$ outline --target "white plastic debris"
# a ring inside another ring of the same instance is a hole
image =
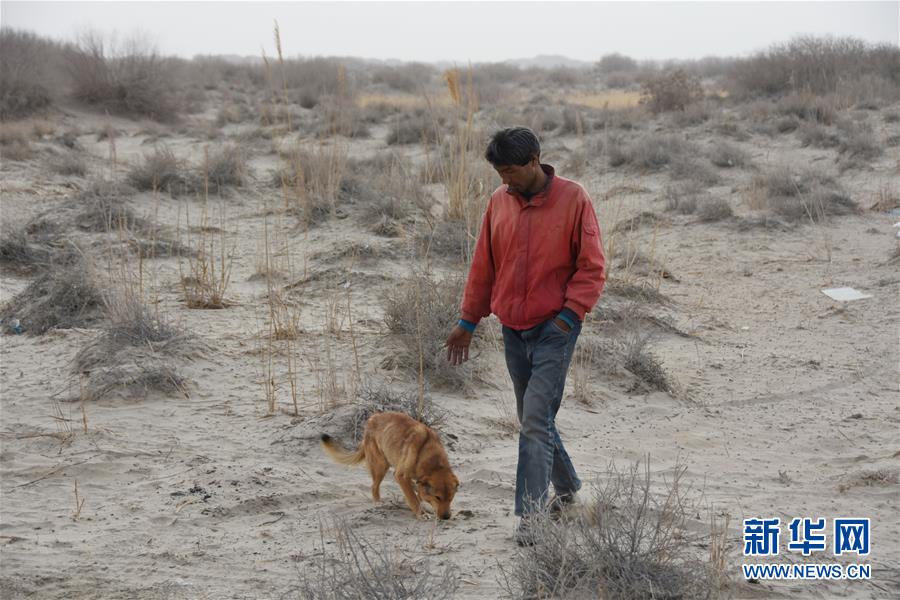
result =
[[[869,294],[865,294],[853,288],[847,287],[840,288],[831,288],[822,290],[823,293],[834,300],[843,302],[864,299],[873,297]]]

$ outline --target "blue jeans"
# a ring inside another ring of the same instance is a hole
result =
[[[542,509],[548,500],[548,489],[551,482],[557,495],[572,494],[581,488],[581,483],[561,440],[555,424],[555,418],[561,404],[567,372],[581,325],[577,322],[570,332],[565,332],[550,319],[528,330],[516,330],[503,326],[506,363],[513,383],[517,404],[517,413],[520,424],[519,445],[515,500],[515,515],[522,516]]]

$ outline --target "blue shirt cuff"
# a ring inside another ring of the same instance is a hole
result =
[[[476,328],[476,324],[466,320],[460,319],[458,323],[464,329],[473,334]]]
[[[575,312],[569,308],[563,308],[561,312],[557,316],[565,322],[571,327],[575,327],[576,323],[580,322]]]

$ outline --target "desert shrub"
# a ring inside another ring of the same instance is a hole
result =
[[[672,124],[677,128],[685,128],[699,125],[709,120],[711,116],[712,112],[708,103],[703,101],[698,101],[688,106],[683,110],[672,112],[670,118]]]
[[[883,114],[883,119],[885,123],[895,123],[900,122],[900,111],[888,111]]]
[[[838,129],[843,133],[838,146],[839,152],[845,160],[871,161],[882,155],[884,151],[877,139],[872,127],[867,123],[854,123],[850,121],[842,121],[838,123]]]
[[[160,56],[154,48],[144,40],[133,38],[119,49],[96,33],[85,33],[69,56],[69,68],[73,85],[72,93],[76,99],[119,114],[145,117],[153,120],[170,121],[177,117],[177,107],[175,97],[174,63]]]
[[[635,464],[623,471],[610,464],[607,475],[593,483],[594,498],[590,504],[561,520],[555,520],[545,513],[537,513],[530,522],[535,544],[521,548],[515,554],[510,572],[502,571],[506,588],[512,598],[533,599],[566,598],[614,598],[618,600],[633,600],[717,597],[722,575],[711,551],[707,561],[693,546],[700,536],[689,531],[689,524],[696,512],[697,501],[690,495],[689,488],[681,483],[686,467],[677,464],[660,493],[654,493],[649,456],[643,465]],[[719,545],[722,541],[712,539],[712,531],[709,539],[701,543],[705,546]]]
[[[414,559],[408,557],[422,555],[420,551],[390,543],[377,544],[366,539],[347,523],[336,521],[326,534],[324,524],[319,536],[323,540],[332,536],[336,543],[331,551],[321,547],[321,552],[315,553],[298,572],[299,582],[285,595],[306,600],[347,600],[365,598],[384,600],[404,600],[412,598],[425,598],[441,600],[454,598],[459,585],[459,574],[450,564],[438,572],[428,557]]]
[[[428,382],[437,385],[464,385],[471,376],[468,366],[453,367],[447,362],[444,344],[447,336],[459,318],[459,303],[462,296],[463,281],[457,278],[438,280],[427,274],[414,274],[389,292],[385,304],[385,322],[389,330],[399,338],[403,346],[403,350],[398,358],[400,364],[415,372],[421,368]]]
[[[461,261],[465,258],[469,241],[465,222],[459,219],[446,219],[430,223],[422,223],[415,233],[415,249],[420,256],[443,257]]]
[[[836,132],[825,126],[815,123],[803,123],[799,128],[798,133],[801,143],[804,147],[811,146],[821,148],[833,148],[840,144],[840,137]]]
[[[675,159],[691,152],[691,146],[678,135],[646,133],[626,146],[619,144],[610,148],[609,157],[611,167],[619,166],[627,164],[636,168],[648,171],[660,170],[670,164]]]
[[[21,292],[12,298],[0,308],[0,317],[5,323],[17,318],[26,333],[40,335],[52,329],[66,329],[91,326],[98,321],[102,304],[102,295],[85,260],[74,257],[54,264],[40,275]]]
[[[603,74],[620,73],[632,73],[638,70],[639,66],[637,61],[630,57],[617,53],[611,53],[603,56],[598,60],[595,66],[596,70]]]
[[[79,350],[72,364],[72,374],[86,376],[85,398],[98,399],[118,390],[129,397],[144,396],[152,389],[166,394],[177,393],[186,395],[186,379],[180,375],[171,358],[191,358],[200,348],[191,334],[170,324],[157,312],[152,311],[132,290],[104,295],[104,314],[108,320],[101,334]]]
[[[669,168],[670,175],[673,179],[695,181],[707,186],[714,185],[718,183],[720,179],[719,175],[715,169],[708,163],[700,160],[688,155],[677,155],[672,158]]]
[[[54,158],[51,162],[51,167],[53,171],[61,175],[69,176],[73,175],[78,176],[86,176],[88,169],[87,162],[83,155],[71,151]]]
[[[663,198],[666,202],[666,210],[686,215],[695,214],[698,204],[698,197],[702,192],[702,186],[693,181],[687,184],[671,185],[666,187]]]
[[[715,222],[731,218],[734,213],[729,203],[724,198],[718,197],[712,197],[700,203],[697,213],[699,220],[703,222]]]
[[[559,135],[571,135],[569,134],[581,135],[589,128],[585,122],[584,111],[576,107],[569,105],[565,105],[562,111],[562,122],[557,133]]]
[[[134,190],[127,185],[109,181],[98,179],[90,182],[88,186],[78,195],[77,200],[79,211],[76,217],[76,225],[85,230],[99,232],[115,231],[120,229],[129,230],[139,229],[145,225],[143,219],[137,217],[127,203],[128,198],[134,194]]]
[[[244,185],[248,170],[246,153],[238,144],[229,144],[216,148],[205,156],[203,164],[199,165],[196,187],[202,192],[207,184],[209,192],[221,193],[226,186],[234,186],[239,187]]]
[[[361,205],[363,221],[377,233],[394,238],[402,232],[403,223],[410,219],[417,209],[428,210],[431,196],[419,182],[413,171],[412,166],[396,159],[392,159],[385,165],[375,165],[374,173],[368,166],[358,163],[351,163],[347,170],[349,174],[342,186],[342,194],[347,193]]]
[[[777,44],[751,57],[734,61],[727,75],[727,82],[730,93],[737,97],[750,97],[760,95],[781,95],[793,92],[809,92],[820,95],[838,92],[867,77],[873,77],[891,82],[896,86],[900,81],[900,49],[891,44],[870,44],[851,37],[825,37],[801,36],[782,44]]]
[[[57,44],[28,32],[2,27],[0,31],[0,107],[0,120],[21,118],[43,110],[52,104],[54,93],[54,69],[58,58],[62,53],[62,48]]]
[[[810,170],[796,174],[786,167],[762,173],[754,178],[754,185],[763,190],[770,210],[777,215],[791,221],[799,221],[807,219],[817,220],[826,217],[858,213],[858,206],[840,187],[833,179],[820,173]]]
[[[624,367],[636,377],[639,383],[644,385],[653,390],[668,392],[672,391],[672,386],[668,376],[665,371],[660,360],[648,350],[651,337],[648,333],[637,330],[629,334],[625,339]]]
[[[684,111],[689,105],[703,98],[703,91],[699,79],[690,75],[681,68],[670,72],[663,73],[653,77],[644,83],[643,88],[644,100],[654,112],[665,112],[677,110]]]
[[[731,138],[738,141],[746,141],[751,137],[744,128],[734,121],[725,121],[716,124],[712,127],[713,132],[719,135]]]
[[[138,163],[131,167],[126,176],[127,181],[138,190],[166,190],[173,194],[185,185],[182,163],[168,146],[162,145],[154,147],[153,154],[143,156]]]
[[[808,121],[831,126],[836,121],[839,110],[838,102],[833,96],[821,97],[807,92],[791,94],[779,100],[775,106],[778,113],[787,117],[793,117],[801,121]]]
[[[287,158],[290,163],[275,175],[274,183],[278,186],[287,185],[298,199],[298,203],[295,208],[309,224],[320,223],[333,215],[341,198],[345,180],[348,174],[347,169],[348,161],[346,148],[338,144],[328,146],[320,146],[312,150],[300,149]]]
[[[0,265],[15,271],[30,272],[49,267],[54,255],[53,249],[45,240],[37,239],[27,231],[27,228],[19,224],[4,220],[0,227]]]
[[[743,167],[748,163],[749,159],[747,152],[737,146],[726,141],[716,141],[708,151],[708,155],[712,163],[716,166],[724,168]]]
[[[437,73],[436,69],[431,65],[413,62],[398,66],[386,66],[373,69],[371,75],[373,83],[386,85],[391,88],[405,93],[417,93],[427,86]]]
[[[391,119],[389,132],[385,142],[389,145],[423,143],[434,144],[437,140],[437,129],[443,124],[434,117],[423,110],[418,110],[412,115],[398,115],[396,119]]]

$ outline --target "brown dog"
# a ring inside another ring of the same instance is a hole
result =
[[[372,477],[372,495],[375,502],[380,502],[380,485],[390,466],[394,466],[395,478],[403,492],[407,503],[417,518],[422,516],[421,500],[427,501],[440,519],[449,519],[451,515],[450,504],[460,483],[451,470],[446,453],[437,434],[429,427],[405,414],[396,412],[386,412],[373,415],[367,421],[362,442],[357,450],[351,453],[339,447],[330,435],[322,434],[321,443],[324,450],[332,459],[341,464],[353,465],[366,461]]]

